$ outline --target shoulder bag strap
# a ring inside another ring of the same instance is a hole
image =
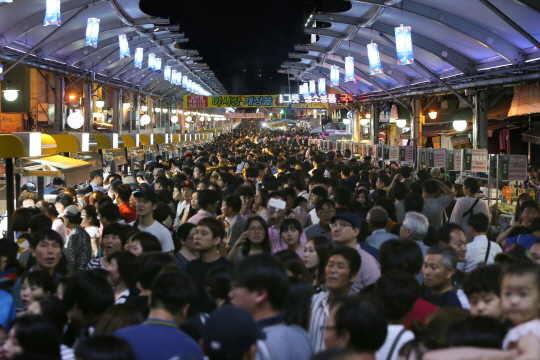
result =
[[[406,330],[404,327],[398,334],[394,340],[391,348],[387,356],[386,360],[390,360],[393,358],[393,354],[396,348],[399,341],[402,336],[406,331]]]
[[[485,258],[484,263],[485,264],[487,264],[488,259],[490,251],[491,243],[491,242],[488,238],[487,242],[488,240],[488,245]]]
[[[474,208],[479,201],[481,199],[477,198],[473,204],[463,215],[463,217],[468,216],[466,215],[472,214]]]

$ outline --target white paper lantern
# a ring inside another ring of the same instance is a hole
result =
[[[456,131],[462,131],[466,129],[467,127],[467,121],[465,120],[456,120],[454,121],[453,122],[453,126]]]
[[[96,107],[101,108],[103,108],[105,104],[106,103],[102,100],[97,100],[96,103]]]
[[[399,119],[395,121],[397,122],[396,123],[397,127],[402,128],[406,126],[407,122],[407,120],[405,119]]]
[[[18,95],[18,90],[5,90],[4,93],[4,98],[8,101],[13,101],[17,99]]]
[[[360,124],[363,126],[365,126],[369,124],[370,122],[370,120],[365,118],[364,118],[360,120]]]
[[[192,122],[192,116],[188,116],[184,119],[188,122]]]
[[[150,116],[145,114],[141,116],[140,121],[141,125],[143,125],[144,126],[149,124],[151,120]]]
[[[148,108],[146,107],[148,106],[142,105],[141,108],[142,111],[146,112]]]
[[[171,118],[171,122],[175,124],[178,122],[178,117],[176,116],[172,116]]]
[[[78,111],[75,111],[69,115],[67,119],[67,122],[69,126],[73,129],[77,129],[81,128],[84,124],[84,118],[82,114]]]
[[[155,112],[159,113],[160,111],[161,113],[161,108],[155,108],[155,110],[154,108]]]
[[[167,108],[163,108],[163,113],[167,113],[168,111],[168,109]]]
[[[127,103],[123,103],[123,108],[127,110],[130,109],[131,105],[130,103],[126,102]]]

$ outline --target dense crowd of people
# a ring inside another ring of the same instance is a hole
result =
[[[264,129],[258,121],[247,121],[206,145],[172,160],[147,162],[144,169],[125,176],[109,169],[92,171],[88,184],[65,188],[64,180],[56,177],[45,193],[56,195],[55,202],[38,201],[34,184],[24,184],[12,225],[17,236],[0,239],[0,359],[157,360],[182,359],[241,360],[364,359],[368,360],[471,359],[540,359],[540,214],[538,202],[527,195],[521,195],[511,227],[495,234],[489,207],[479,196],[481,184],[473,177],[459,183],[440,169],[412,171],[411,167],[355,159],[349,150],[324,152],[309,144],[305,133]]]

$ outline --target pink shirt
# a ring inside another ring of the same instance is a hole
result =
[[[207,217],[215,217],[215,215],[208,212],[204,210],[199,210],[198,213],[189,218],[187,222],[190,223],[197,225],[200,220]]]
[[[268,229],[271,248],[272,253],[276,253],[280,251],[289,248],[281,238],[279,229],[277,229],[273,226]],[[300,244],[304,247],[307,242],[306,234],[303,231],[300,237]],[[303,254],[299,256],[302,258]],[[303,248],[302,249],[302,254],[303,252]]]
[[[380,266],[376,259],[371,255],[364,250],[363,251],[358,243],[353,249],[357,250],[361,258],[361,266],[357,277],[350,290],[349,295],[353,295],[357,294],[364,288],[376,282],[381,275]]]

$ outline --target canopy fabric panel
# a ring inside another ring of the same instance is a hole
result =
[[[104,153],[103,158],[108,161],[114,161],[115,165],[117,166],[127,164],[127,160],[125,154],[125,150],[123,149],[109,149],[111,150],[106,150]]]
[[[536,126],[536,127],[530,129],[522,133],[522,140],[533,144],[540,145],[540,126]]]
[[[66,180],[66,184],[70,186],[85,182],[90,180],[90,164],[87,162],[79,160],[58,155],[57,155],[38,158],[34,158],[25,161],[26,166],[19,170],[26,176],[52,176],[59,177],[64,176]],[[41,165],[39,166],[35,166],[36,163]]]
[[[124,147],[129,149],[135,147],[136,147],[135,139],[132,136],[128,135],[120,135],[124,143]]]
[[[95,152],[91,151],[87,152],[80,152],[73,155],[73,158],[83,161],[88,162],[90,165],[90,170],[96,170],[101,169],[103,168],[102,159],[101,155]]]
[[[50,135],[56,142],[57,148],[57,152],[65,152],[72,153],[80,151],[80,145],[78,140],[74,136],[66,134],[52,134]]]

